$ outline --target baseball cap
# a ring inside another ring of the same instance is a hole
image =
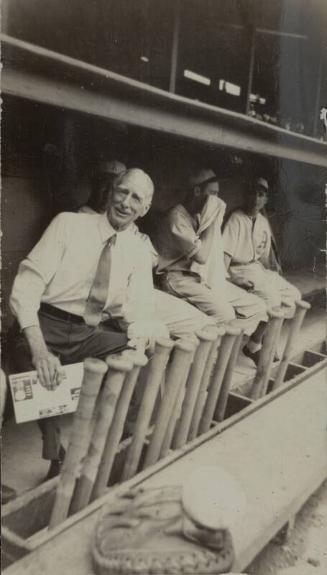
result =
[[[99,163],[98,170],[99,173],[117,176],[122,173],[126,171],[126,166],[121,162],[117,160],[112,160],[110,161],[102,161]]]
[[[205,169],[199,170],[192,173],[189,178],[189,182],[192,187],[195,186],[201,186],[201,187],[209,183],[214,182],[218,182],[218,179],[215,173],[210,169]]]
[[[254,183],[255,183],[255,186],[259,186],[264,188],[267,191],[269,191],[269,185],[267,180],[261,177],[260,177],[256,179]]]

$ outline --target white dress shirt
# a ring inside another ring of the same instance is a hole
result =
[[[94,279],[100,255],[105,243],[113,234],[117,233],[117,239],[112,249],[112,262],[108,295],[102,319],[114,316],[133,328],[133,337],[137,337],[137,321],[142,326],[145,322],[154,320],[154,294],[152,276],[151,256],[143,241],[130,229],[120,232],[116,232],[109,223],[106,214],[97,215],[69,213],[58,214],[50,224],[39,241],[27,257],[20,265],[13,287],[10,302],[11,309],[18,320],[22,329],[39,324],[37,313],[41,302],[47,303],[68,312],[83,316],[87,299]]]
[[[130,230],[140,237],[146,245],[151,254],[152,262],[152,267],[156,266],[158,262],[158,254],[151,241],[150,237],[146,234],[140,232],[137,225],[133,222],[130,227]],[[79,208],[78,213],[98,215],[98,213],[92,208],[86,204]]]

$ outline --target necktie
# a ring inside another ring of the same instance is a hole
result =
[[[110,275],[112,260],[112,248],[115,244],[117,235],[115,233],[106,243],[100,255],[100,256],[96,272],[88,297],[84,314],[84,319],[87,325],[92,326],[97,326],[100,322],[102,317],[102,313],[105,306],[108,294]]]

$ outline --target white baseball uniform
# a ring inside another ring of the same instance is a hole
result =
[[[267,320],[266,305],[258,297],[226,281],[226,271],[224,266],[221,233],[221,223],[225,208],[225,203],[220,199],[210,195],[201,213],[193,217],[181,204],[174,207],[162,221],[157,238],[159,250],[159,261],[158,270],[161,275],[164,288],[170,293],[189,302],[214,319],[216,323],[228,322],[237,317],[242,320],[242,326],[245,333],[249,335],[254,332],[259,322]],[[201,232],[209,227],[212,232],[207,238],[210,248],[206,263],[200,264],[194,261],[193,255],[197,252],[203,241]]]
[[[291,284],[278,273],[267,268],[271,244],[271,230],[268,220],[260,213],[254,218],[250,217],[241,209],[237,209],[230,215],[223,232],[224,252],[231,257],[231,261],[229,271],[231,280],[237,283],[242,280],[252,281],[254,288],[253,292],[265,300],[269,308],[278,307],[282,304],[292,308],[295,302],[301,299],[301,295],[297,288]]]

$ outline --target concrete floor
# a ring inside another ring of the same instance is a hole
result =
[[[26,423],[17,425],[12,418],[5,423],[3,430],[2,447],[2,481],[16,489],[19,494],[36,486],[44,479],[49,464],[41,458],[41,437],[39,429],[35,422]],[[326,337],[325,316],[324,309],[313,309],[307,316],[299,338],[296,351],[308,350],[315,342],[322,341]],[[242,355],[236,369],[233,387],[237,387],[245,379],[249,379],[255,372],[253,362]],[[72,415],[62,416],[63,432],[63,443],[66,444],[72,419]],[[283,342],[282,336],[280,345],[282,350]]]
[[[296,517],[294,527],[286,540],[279,537],[274,538],[263,550],[247,570],[249,575],[327,575],[327,549],[326,545],[327,537],[327,480],[319,489],[306,503]]]

